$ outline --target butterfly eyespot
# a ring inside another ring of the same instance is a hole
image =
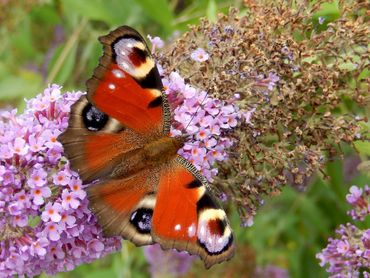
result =
[[[208,224],[208,228],[211,234],[213,235],[217,235],[221,236],[223,235],[227,224],[224,220],[216,219],[211,219],[213,220],[209,220]]]
[[[139,209],[135,211],[131,214],[130,221],[140,233],[146,233],[144,234],[150,233],[151,229],[151,226],[153,211],[152,209],[143,208],[139,208]]]
[[[218,234],[221,230],[214,231],[210,230],[209,224],[203,223],[202,222],[200,231],[198,231],[198,243],[208,254],[212,256],[214,255],[218,255],[224,252],[232,246],[233,242],[233,236],[231,230],[225,226],[223,230],[223,234]],[[220,224],[221,220],[220,221],[217,225],[224,226],[224,224]],[[221,228],[220,226],[215,229]],[[212,232],[216,232],[215,234]]]
[[[99,110],[91,104],[90,103],[85,106],[85,107],[82,112],[82,116],[84,124],[88,130],[93,131],[98,131],[102,129],[106,124],[109,118],[107,115]]]
[[[138,66],[146,61],[146,58],[148,55],[145,50],[143,50],[137,47],[135,47],[133,48],[133,52],[130,56],[130,58],[134,64]]]

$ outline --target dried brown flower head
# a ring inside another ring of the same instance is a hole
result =
[[[159,61],[169,73],[175,69],[194,86],[206,90],[210,96],[221,99],[230,99],[236,94],[241,95],[237,102],[241,110],[253,112],[251,123],[242,124],[233,135],[239,143],[235,148],[228,162],[219,165],[220,172],[213,185],[226,193],[236,205],[243,221],[247,221],[254,215],[264,196],[277,194],[289,178],[294,185],[301,185],[311,175],[322,168],[327,159],[340,154],[340,146],[343,142],[351,144],[356,138],[361,138],[359,122],[366,120],[353,114],[369,101],[369,80],[364,73],[369,65],[369,28],[365,4],[360,2],[340,3],[341,17],[335,20],[316,19],[315,15],[320,8],[320,3],[310,6],[303,4],[294,7],[291,3],[283,2],[265,1],[257,3],[246,1],[247,10],[244,16],[239,17],[237,10],[231,9],[229,14],[220,16],[215,24],[204,19],[199,26],[193,27],[159,57]],[[209,55],[209,59],[202,63],[196,63],[190,57],[190,53],[201,46]]]

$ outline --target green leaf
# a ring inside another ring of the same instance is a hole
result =
[[[41,221],[41,220],[40,216],[36,216],[34,217],[30,217],[28,221],[28,226],[32,227],[36,227]]]
[[[208,1],[207,10],[207,16],[208,20],[212,22],[216,22],[217,18],[217,5],[215,1],[216,0],[210,0]]]
[[[149,0],[140,0],[136,3],[138,3],[146,14],[153,20],[161,25],[167,32],[168,34],[168,32],[173,29],[171,28],[174,17],[173,13],[167,1],[165,0],[155,0],[157,1]]]
[[[62,64],[61,65],[54,79],[49,81],[63,85],[67,80],[71,80],[73,75],[74,66],[76,61],[77,45],[78,44],[74,44],[71,48],[66,56],[63,61],[58,61],[60,60],[58,59],[62,59],[61,54],[66,44],[63,44],[58,47],[54,54],[50,64],[50,69],[57,65],[56,64],[60,62]]]
[[[32,10],[31,14],[30,14],[32,21],[37,23],[40,24],[45,23],[43,24],[53,25],[60,24],[61,19],[60,18],[57,11],[53,5],[49,5],[47,4],[45,5],[36,5]]]
[[[340,12],[339,8],[338,1],[332,1],[334,2],[323,3],[320,7],[319,11],[314,14],[312,18],[313,24],[317,32],[320,32],[327,29],[327,27],[328,23],[332,22],[339,18],[340,16]],[[320,24],[319,20],[320,18],[324,20],[321,24]]]
[[[115,269],[109,268],[104,268],[100,269],[96,269],[88,274],[88,277],[91,278],[112,277],[116,277],[114,270]]]
[[[364,141],[355,141],[354,143],[358,151],[362,154],[366,155],[370,155],[370,142]]]
[[[29,71],[20,71],[17,76],[8,75],[5,79],[0,79],[0,100],[14,100],[20,98],[23,100],[24,97],[29,98],[34,96],[40,87],[41,81],[41,76],[33,72]]]
[[[343,166],[341,161],[340,160],[336,160],[332,162],[327,164],[327,172],[330,177],[330,181],[329,182],[332,188],[339,198],[344,200],[344,197],[347,191],[347,189],[344,185]]]
[[[358,80],[366,79],[366,78],[370,77],[370,72],[369,68],[365,68],[360,74],[358,78]]]
[[[30,21],[29,17],[25,17],[23,21],[21,23],[23,28],[19,28],[18,31],[11,35],[10,39],[12,44],[15,51],[15,59],[30,59],[30,58],[34,59],[36,55],[35,42],[34,44],[30,25]]]
[[[97,20],[108,21],[109,23],[110,17],[109,10],[107,9],[107,5],[104,3],[108,1],[94,0],[81,0],[77,1],[71,0],[63,0],[65,1],[61,2],[63,6],[65,11],[64,12],[66,13],[71,12],[80,14],[91,20]]]

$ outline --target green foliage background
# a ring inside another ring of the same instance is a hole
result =
[[[214,21],[218,12],[227,12],[230,6],[244,9],[241,1],[219,0],[190,0],[178,1],[156,0],[138,0],[134,1],[116,0],[107,1],[99,0],[41,0],[9,1],[1,0],[0,5],[0,108],[15,106],[22,110],[24,104],[23,99],[32,97],[41,92],[49,82],[63,85],[65,90],[85,90],[84,82],[89,78],[101,54],[101,45],[97,42],[97,37],[120,25],[131,25],[144,34],[170,39],[177,33],[183,33],[187,28],[187,24],[196,24],[202,16]],[[356,184],[361,186],[369,181],[369,177],[356,171],[353,158],[353,150],[344,150],[347,158],[345,165],[339,159],[330,163],[326,169],[329,176],[326,180],[320,174],[312,178],[306,192],[299,192],[287,186],[280,195],[268,200],[255,219],[255,224],[249,228],[241,228],[237,214],[231,210],[231,222],[236,234],[237,252],[235,258],[230,261],[214,267],[208,271],[204,270],[201,262],[196,262],[186,277],[249,277],[250,269],[256,266],[273,265],[288,269],[290,277],[327,277],[325,270],[319,266],[315,254],[326,246],[327,238],[334,235],[334,229],[340,224],[349,221],[346,212],[348,206],[344,200],[350,185]],[[71,272],[59,274],[58,277],[150,277],[148,267],[141,248],[137,248],[128,242],[124,242],[122,251],[88,265],[83,265]],[[339,17],[341,7],[335,2],[322,5],[321,11],[312,18],[312,24],[318,25],[318,16],[324,16],[328,22]],[[369,143],[358,143],[359,155],[364,161],[370,153]],[[368,221],[361,224],[370,227]]]

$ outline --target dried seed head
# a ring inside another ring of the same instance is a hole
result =
[[[323,21],[322,26],[327,24],[327,28],[318,29],[312,22],[313,15],[319,10],[320,5],[291,7],[286,2],[264,1],[260,3],[245,1],[248,10],[245,16],[239,17],[237,9],[231,9],[228,15],[221,15],[215,24],[203,19],[200,25],[192,28],[165,51],[159,59],[165,70],[169,72],[175,69],[193,85],[207,91],[210,96],[225,100],[233,99],[236,93],[239,97],[235,100],[244,113],[253,110],[253,114],[249,121],[239,127],[232,136],[238,143],[233,152],[239,155],[231,154],[228,163],[223,162],[219,164],[219,174],[214,183],[222,191],[236,204],[243,220],[247,221],[254,215],[264,196],[276,194],[287,181],[300,188],[305,185],[308,177],[321,168],[328,158],[337,153],[336,149],[341,142],[351,143],[360,132],[359,125],[362,119],[356,120],[351,115],[354,111],[347,110],[346,114],[337,112],[344,105],[343,100],[350,100],[360,106],[368,102],[369,79],[361,75],[369,63],[369,30],[362,2],[340,8],[343,12],[338,20],[331,22]],[[199,47],[209,54],[208,63],[197,63],[191,59],[191,53]]]

